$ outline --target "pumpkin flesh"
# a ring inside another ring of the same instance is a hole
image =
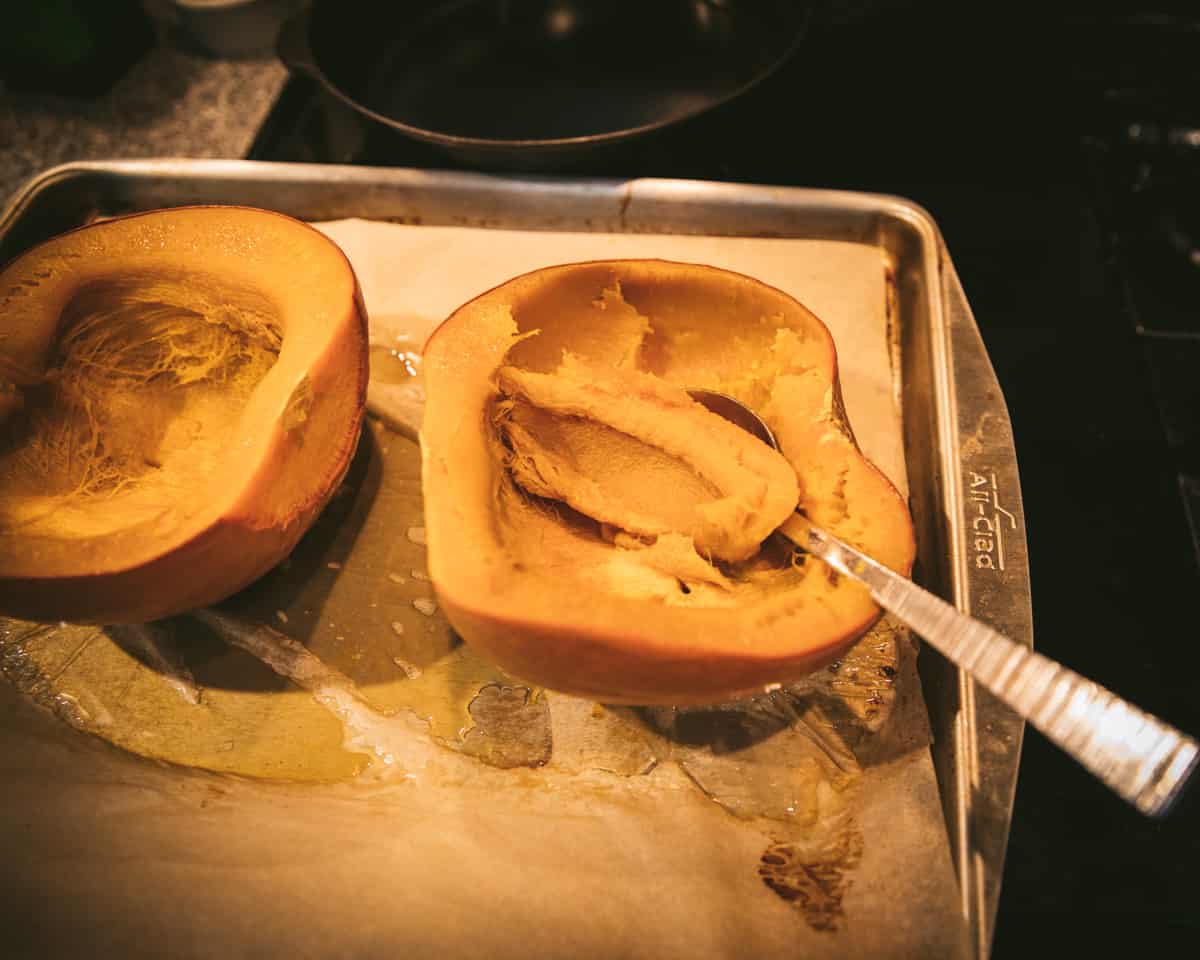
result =
[[[619,516],[596,518],[531,488],[512,467],[513,446],[493,415],[517,369],[529,376],[562,376],[563,357],[614,371],[614,377],[651,376],[677,395],[689,388],[716,390],[740,399],[765,417],[794,473],[787,512],[796,504],[814,520],[894,569],[907,574],[913,555],[912,523],[897,490],[859,453],[839,408],[834,344],[823,324],[796,301],[756,280],[708,267],[652,261],[616,261],[549,268],[513,280],[462,307],[435,332],[425,352],[426,415],[421,432],[430,574],[447,617],[465,639],[519,678],[611,702],[686,704],[720,701],[803,675],[836,657],[873,624],[880,612],[865,590],[771,540],[748,556],[724,560],[696,547],[693,531],[676,529],[656,536],[626,529]],[[562,417],[591,420],[585,431],[622,417],[574,409]],[[680,457],[660,436],[653,446]],[[658,499],[683,486],[663,484]]]
[[[737,562],[751,557],[762,541],[790,515],[797,501],[796,477],[787,460],[737,427],[708,411],[680,388],[643,372],[586,363],[568,353],[555,373],[543,374],[504,366],[496,377],[504,401],[494,419],[512,455],[507,464],[514,479],[525,492],[562,501],[590,518],[651,539],[674,533],[685,534],[699,555]]]
[[[112,623],[150,620],[218,601],[265,573],[291,549],[343,477],[358,439],[366,380],[366,326],[352,269],[338,248],[312,228],[279,214],[243,208],[209,207],[159,211],[98,223],[53,239],[18,258],[0,273],[0,377],[11,384],[0,459],[0,610],[19,617]]]

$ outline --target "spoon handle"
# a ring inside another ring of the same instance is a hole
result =
[[[1135,707],[1104,688],[986,626],[805,520],[806,530],[795,538],[799,544],[837,571],[868,586],[873,598],[1033,725],[1126,800],[1148,815],[1159,816],[1168,811],[1197,765],[1198,747],[1196,741],[1169,725]]]

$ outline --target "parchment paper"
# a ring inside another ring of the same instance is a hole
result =
[[[861,449],[906,494],[902,428],[895,399],[885,304],[885,278],[882,254],[877,248],[857,244],[806,240],[484,230],[448,227],[422,227],[352,220],[317,225],[340,244],[354,265],[371,318],[373,341],[417,350],[437,324],[465,301],[517,275],[551,264],[614,258],[660,258],[702,263],[744,273],[789,293],[815,313],[831,331],[837,345],[843,397]]]
[[[187,643],[151,657],[130,656],[127,636],[38,634],[2,650],[9,679],[34,678],[22,687],[76,727],[108,737],[131,691],[146,690],[129,737],[188,727],[160,750],[138,743],[121,746],[189,765],[153,765],[78,734],[0,684],[0,845],[3,930],[12,949],[45,955],[413,957],[959,957],[969,953],[928,746],[929,734],[908,634],[886,620],[837,669],[754,702],[711,711],[625,710],[525,688],[487,671],[420,607],[431,595],[421,573],[416,447],[374,423],[347,488],[286,566],[210,620],[166,625]],[[415,350],[435,324],[462,302],[521,271],[572,260],[641,256],[698,261],[745,272],[794,294],[826,321],[838,343],[846,407],[864,451],[904,490],[903,446],[889,363],[883,255],[869,246],[803,241],[538,233],[347,222],[321,226],[343,246],[359,274],[377,345]],[[312,756],[315,730],[327,739],[332,722],[362,774],[336,783],[282,783],[217,775],[198,768],[239,772],[246,757],[278,757],[283,777],[319,778]],[[215,631],[234,653],[199,657],[196,629]],[[231,670],[234,655],[289,680],[275,684]],[[208,723],[213,741],[192,755],[170,753]],[[59,641],[66,654],[39,661],[36,646]]]

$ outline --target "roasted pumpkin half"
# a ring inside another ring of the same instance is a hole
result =
[[[144,622],[219,601],[264,574],[290,551],[341,482],[355,449],[362,420],[367,376],[367,327],[354,272],[339,248],[315,229],[274,212],[236,207],[196,207],[161,210],[95,223],[40,244],[0,271],[0,612],[29,619],[109,623]]]
[[[825,326],[795,299],[752,278],[703,265],[628,260],[554,266],[515,278],[462,306],[435,331],[424,351],[425,412],[420,437],[430,574],[445,615],[467,641],[520,679],[609,702],[695,704],[730,699],[797,678],[834,659],[872,626],[880,612],[866,591],[772,534],[795,510],[906,575],[914,556],[913,529],[905,503],[889,480],[859,452],[841,406],[834,342]],[[782,458],[768,446],[692,401],[689,388],[728,393],[763,416],[778,440]]]

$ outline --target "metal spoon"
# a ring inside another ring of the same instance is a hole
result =
[[[925,641],[961,668],[1142,812],[1156,817],[1167,813],[1197,766],[1200,747],[1195,740],[1072,671],[993,630],[804,519],[807,531],[796,543],[840,573],[866,585],[875,601],[921,635]],[[690,390],[691,396],[705,407],[778,449],[773,433],[760,418],[736,399],[712,391]]]

